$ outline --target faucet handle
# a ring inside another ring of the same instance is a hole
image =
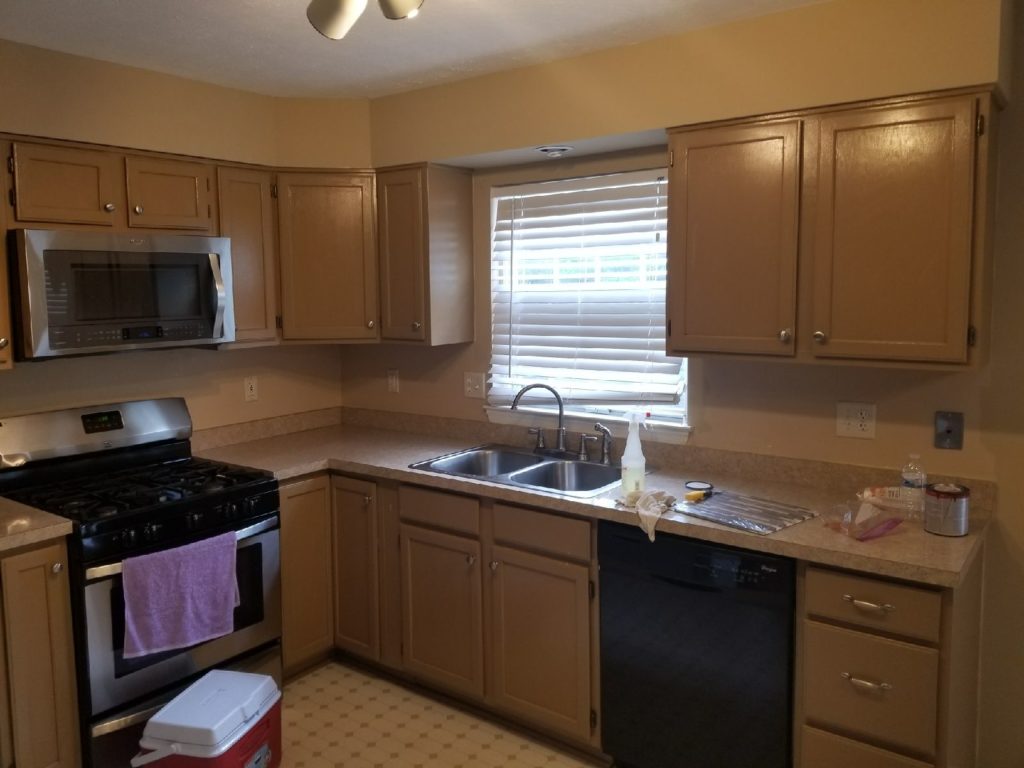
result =
[[[535,450],[542,450],[546,448],[544,433],[543,429],[534,427],[528,428],[528,434],[536,436]]]
[[[596,442],[599,438],[595,435],[581,433],[580,438],[580,444],[578,454],[578,459],[582,461],[589,461],[588,448],[588,442]]]
[[[594,429],[599,432],[602,438],[602,452],[601,463],[611,465],[611,448],[612,436],[609,428],[599,422],[594,424]]]

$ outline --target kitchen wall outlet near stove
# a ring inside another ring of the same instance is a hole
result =
[[[846,402],[838,402],[836,409],[836,432],[837,436],[870,439],[875,438],[876,405],[868,403]]]
[[[258,401],[258,385],[256,376],[244,377],[244,398],[246,402]]]
[[[468,398],[483,399],[485,395],[485,378],[484,373],[464,372],[464,396]]]

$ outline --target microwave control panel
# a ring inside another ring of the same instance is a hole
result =
[[[184,342],[210,338],[212,331],[205,322],[194,320],[166,321],[158,325],[151,324],[130,326],[118,325],[90,325],[63,327],[58,326],[49,328],[49,345],[55,350],[66,350],[105,347],[117,347],[150,342]]]

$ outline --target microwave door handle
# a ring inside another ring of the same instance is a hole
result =
[[[210,253],[209,256],[212,273],[217,295],[217,302],[212,337],[215,339],[221,338],[223,331],[224,317],[227,299],[226,289],[220,265],[219,255],[215,253]]]

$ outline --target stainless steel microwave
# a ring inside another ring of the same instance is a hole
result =
[[[230,242],[227,238],[27,229],[14,232],[15,312],[16,332],[16,357],[22,360],[129,350],[218,344],[235,340],[231,274]]]

